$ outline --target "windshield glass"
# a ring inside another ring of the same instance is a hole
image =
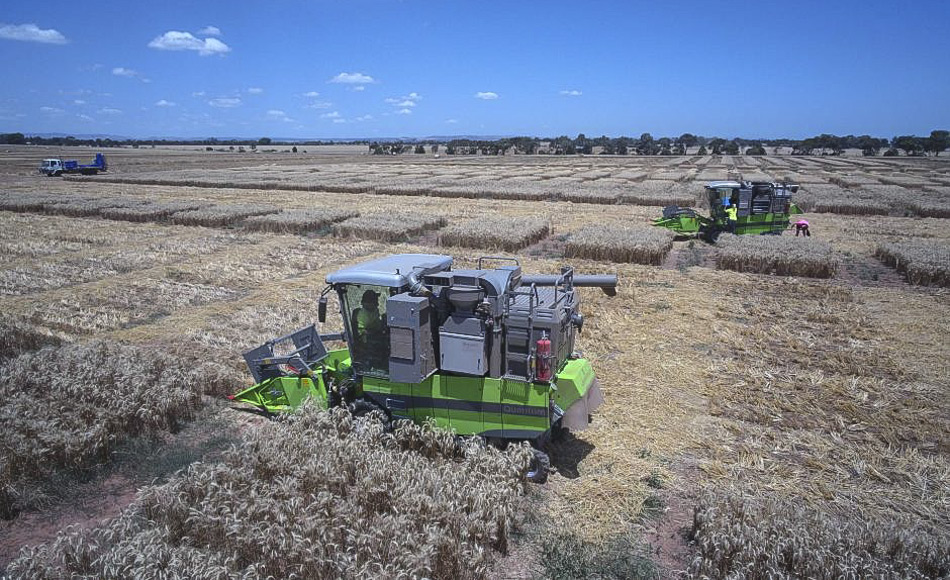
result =
[[[351,357],[354,369],[357,373],[383,377],[388,377],[388,365],[390,353],[390,345],[388,327],[386,323],[386,301],[390,295],[390,287],[355,284],[348,284],[341,293],[349,339]]]

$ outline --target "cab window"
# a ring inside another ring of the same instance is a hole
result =
[[[390,344],[386,313],[386,302],[390,294],[390,288],[384,286],[349,284],[341,293],[348,332],[351,358],[354,368],[358,373],[388,378],[388,364],[390,353]]]

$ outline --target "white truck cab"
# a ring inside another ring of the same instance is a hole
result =
[[[40,172],[48,176],[61,176],[65,168],[62,159],[44,159],[39,169]]]

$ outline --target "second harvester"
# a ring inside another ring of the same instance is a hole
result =
[[[714,181],[705,185],[705,193],[710,209],[710,217],[705,216],[690,208],[671,206],[664,208],[662,217],[653,220],[652,225],[667,228],[680,235],[697,234],[709,241],[714,241],[720,233],[731,230],[727,213],[728,208],[734,205],[736,212],[735,234],[768,234],[779,235],[789,227],[790,216],[803,213],[792,201],[791,196],[798,191],[798,185],[782,183],[739,181]]]

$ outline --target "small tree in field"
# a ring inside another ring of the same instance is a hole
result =
[[[415,146],[414,151],[415,154],[425,154],[425,149],[424,145],[420,144],[419,144]]]
[[[939,153],[950,147],[950,131],[944,130],[933,130],[926,142],[925,147],[927,151],[932,153],[936,156],[939,156]]]

